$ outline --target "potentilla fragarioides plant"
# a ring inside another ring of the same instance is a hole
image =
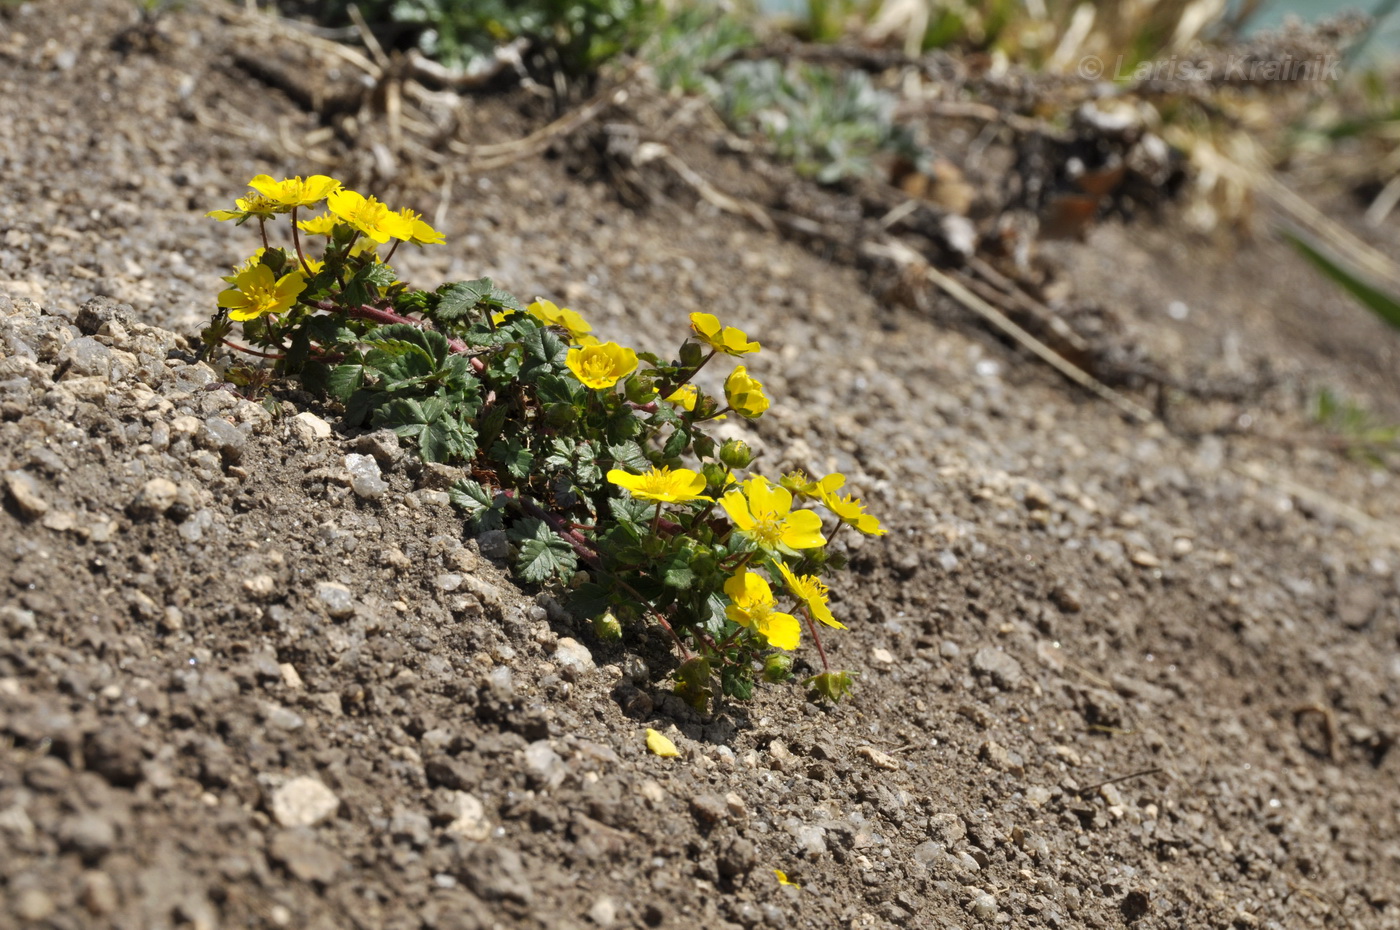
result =
[[[232,209],[210,212],[215,219],[258,226],[258,249],[224,281],[218,313],[204,335],[206,352],[225,347],[257,358],[277,376],[294,376],[342,404],[345,428],[388,428],[415,444],[423,460],[465,465],[471,477],[457,482],[450,494],[478,532],[505,530],[517,574],[525,582],[555,587],[601,639],[614,640],[649,624],[664,630],[677,653],[676,691],[697,709],[706,709],[716,694],[746,699],[757,682],[790,679],[793,654],[809,634],[822,670],[805,683],[828,700],[839,700],[851,687],[851,673],[831,669],[819,630],[844,628],[830,607],[826,576],[841,564],[830,543],[843,530],[882,536],[886,530],[845,487],[840,473],[814,479],[798,472],[772,479],[753,470],[753,454],[742,441],[716,442],[705,429],[723,417],[761,418],[771,401],[746,364],[761,344],[709,313],[690,314],[690,335],[672,360],[598,338],[582,315],[542,299],[524,305],[485,278],[419,291],[400,281],[389,263],[399,246],[439,244],[444,237],[409,209],[396,210],[324,176],[278,180],[260,174]],[[702,390],[694,377],[718,357],[741,360],[724,379],[722,397]],[[287,245],[273,245],[273,232],[285,217]],[[266,376],[245,369],[245,383],[263,383]],[[231,339],[234,323],[242,324],[242,342]]]

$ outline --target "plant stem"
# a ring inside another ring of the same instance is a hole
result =
[[[817,626],[808,609],[804,604],[801,609],[801,613],[806,620],[819,654],[823,667],[824,673],[830,673],[830,667],[818,631]]]
[[[365,319],[384,324],[406,324],[422,329],[429,329],[427,322],[403,316],[394,311],[366,305],[351,307],[342,307],[327,299],[314,304],[317,308],[329,312],[339,312],[360,319]],[[468,355],[474,350],[461,340],[453,337],[447,337],[450,351],[456,354]],[[480,372],[485,371],[486,363],[474,356],[470,360],[473,371]]]
[[[220,341],[224,345],[235,350],[254,356],[268,359],[279,360],[285,358],[285,355],[276,354],[272,354],[256,350],[236,343],[226,338]]]
[[[311,277],[311,272],[300,243],[297,220],[298,207],[294,206],[291,213],[291,228],[294,247],[297,257],[303,271],[307,277]]]

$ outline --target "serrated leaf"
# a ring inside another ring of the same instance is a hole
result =
[[[567,351],[567,346],[561,338],[549,328],[541,326],[523,334],[520,341],[528,359],[533,361],[535,365],[552,363]]]
[[[454,483],[449,489],[449,499],[456,506],[473,516],[492,506],[494,502],[494,495],[486,490],[480,483],[469,479],[463,479]]]
[[[488,455],[496,463],[505,468],[506,472],[518,480],[528,477],[534,464],[535,454],[528,449],[522,448],[518,440],[497,441],[490,449]]]
[[[642,448],[635,442],[631,440],[609,446],[608,452],[618,467],[636,474],[644,473],[651,468],[652,464]]]
[[[440,301],[434,315],[445,321],[453,321],[475,312],[488,313],[501,310],[522,310],[518,300],[511,294],[496,287],[489,276],[474,280],[458,282],[439,288]]]
[[[577,568],[577,556],[571,547],[551,531],[544,521],[533,518],[519,520],[509,531],[510,538],[520,544],[517,560],[517,571],[526,582],[541,583],[552,578],[564,580],[571,576]]]
[[[689,436],[684,430],[674,430],[665,443],[662,450],[662,456],[666,459],[675,459],[680,457],[689,443]]]
[[[609,510],[614,519],[623,524],[630,524],[634,526],[648,526],[655,511],[656,504],[647,501],[628,497],[617,497],[608,499]]]
[[[332,368],[326,381],[326,387],[329,394],[344,403],[348,403],[352,395],[363,386],[365,378],[365,366],[358,364],[342,364]]]
[[[688,589],[694,582],[696,576],[690,566],[689,552],[683,550],[672,555],[663,567],[662,580],[666,586],[680,590]]]

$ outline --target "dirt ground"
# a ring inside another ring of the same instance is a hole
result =
[[[1322,386],[1363,399],[1383,418],[1400,422],[1395,336],[1300,264],[1260,218],[1256,237],[1228,242],[1188,234],[1170,209],[1045,249],[1107,333],[1177,379],[1158,420],[1139,425],[1072,386],[941,297],[922,310],[887,299],[875,276],[830,251],[767,233],[680,190],[639,202],[567,144],[485,172],[403,163],[397,197],[437,219],[449,242],[400,268],[426,283],[488,275],[515,294],[549,296],[586,314],[600,333],[660,351],[680,343],[689,311],[716,311],[765,343],[752,368],[778,400],[751,438],[772,465],[844,471],[892,532],[855,549],[832,606],[851,631],[827,638],[835,663],[861,673],[847,703],[817,707],[786,686],[700,717],[667,693],[665,652],[601,644],[545,597],[510,582],[496,542],[471,538],[445,498],[451,472],[423,468],[391,437],[337,433],[333,411],[293,391],[283,418],[216,386],[219,374],[187,353],[229,266],[252,249],[251,233],[205,219],[256,174],[366,173],[369,142],[327,138],[318,115],[238,62],[251,46],[227,8],[194,4],[142,38],[129,2],[57,0],[0,5],[0,634],[0,925],[62,928],[917,927],[1400,927],[1400,497],[1393,474],[1347,457],[1307,415],[1307,398]],[[555,116],[518,90],[476,97],[472,131],[505,142]],[[352,482],[346,456],[372,456],[387,487]],[[648,754],[646,727],[670,734],[681,758]],[[1148,386],[1123,384],[1143,404],[1157,403]],[[1386,249],[1396,222],[1366,236]],[[1353,206],[1319,200],[1350,223]]]

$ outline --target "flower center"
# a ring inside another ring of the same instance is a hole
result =
[[[754,525],[749,534],[755,538],[764,546],[776,546],[781,540],[784,526],[784,522],[777,514],[770,512],[753,514],[754,518]]]

